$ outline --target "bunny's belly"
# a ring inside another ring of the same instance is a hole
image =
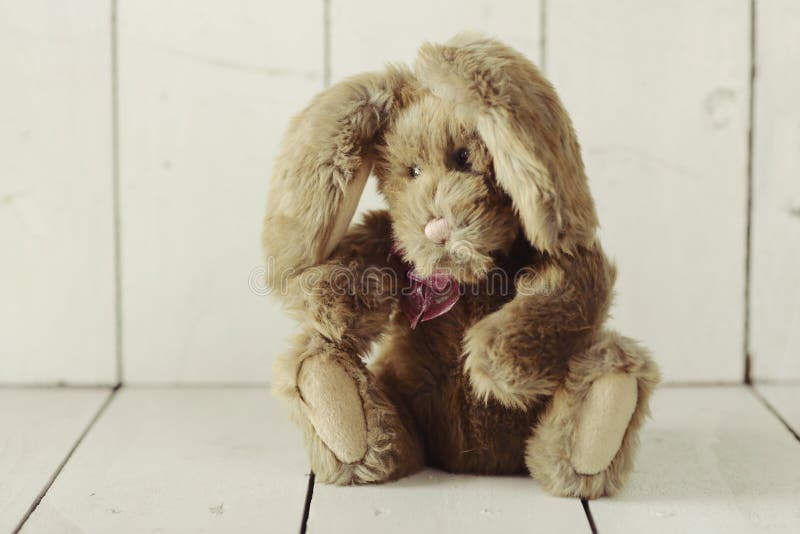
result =
[[[410,330],[402,317],[396,318],[380,357],[373,363],[373,369],[387,389],[412,420],[425,446],[426,461],[429,465],[453,472],[488,474],[516,474],[525,472],[524,456],[526,439],[530,437],[541,407],[532,407],[526,410],[508,409],[492,398],[485,402],[473,394],[468,377],[463,373],[462,340],[466,327],[476,319],[466,316],[462,310],[455,309],[444,316],[419,325],[416,330]]]
[[[513,474],[525,472],[524,457],[525,445],[537,418],[535,411],[509,410],[491,398],[486,404],[471,393],[467,378],[461,373],[439,382],[435,392],[426,398],[417,398],[413,404],[413,412],[422,434],[429,464],[449,471],[486,474]]]

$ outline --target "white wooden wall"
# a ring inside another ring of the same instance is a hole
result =
[[[604,247],[618,261],[619,275],[615,325],[628,335],[642,339],[652,348],[668,380],[735,381],[743,379],[744,343],[749,83],[750,0],[675,0],[668,2],[642,2],[637,0],[559,1],[548,2],[546,69],[572,115],[582,144],[590,181],[598,205]]]
[[[115,335],[113,194],[112,189],[111,48],[110,3],[106,0],[55,2],[46,0],[0,1],[0,383],[68,381],[74,383],[112,382],[116,380]]]
[[[276,303],[251,288],[261,264],[259,232],[271,165],[287,122],[324,84],[393,60],[411,61],[422,40],[440,41],[465,28],[497,35],[542,65],[560,93],[577,126],[602,223],[605,248],[619,263],[619,295],[614,313],[617,328],[651,345],[669,381],[738,382],[744,378],[745,344],[752,355],[754,379],[800,378],[800,100],[799,5],[791,0],[757,1],[752,198],[749,194],[751,0],[640,1],[630,0],[463,0],[457,3],[429,0],[390,1],[300,0],[293,1],[87,0],[65,4],[43,0],[0,0],[0,383],[114,383],[236,383],[269,381],[271,363],[293,327]],[[745,332],[749,217],[752,236],[749,335]],[[381,205],[373,188],[362,202],[362,209]],[[114,132],[118,137],[118,173],[114,173]],[[115,182],[120,204],[115,212]]]
[[[750,346],[755,377],[773,380],[800,380],[800,99],[800,3],[795,0],[761,0],[758,5],[756,34],[758,39],[756,62],[757,73],[754,106],[754,174],[752,204],[752,216]]]
[[[272,357],[284,346],[284,338],[292,326],[274,301],[259,297],[249,287],[251,273],[261,265],[260,230],[271,166],[288,119],[323,85],[323,6],[321,0],[206,2],[191,0],[122,0],[118,11],[122,277],[123,371],[126,382],[263,382],[269,378]]]

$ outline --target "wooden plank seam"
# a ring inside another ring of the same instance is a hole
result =
[[[121,387],[119,384],[112,388],[107,397],[65,456],[61,463],[57,467],[27,511],[13,531],[13,534],[18,534],[39,505],[55,481],[78,448],[115,397]]]

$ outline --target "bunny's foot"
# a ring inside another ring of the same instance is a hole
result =
[[[314,333],[305,333],[296,345],[302,348],[280,358],[276,363],[274,370],[276,380],[274,393],[289,403],[294,421],[304,430],[310,464],[319,481],[337,484],[376,482],[394,479],[420,469],[423,462],[422,445],[407,417],[403,417],[397,407],[390,400],[384,387],[357,357],[347,353],[331,342]]]
[[[638,396],[636,378],[626,373],[606,373],[593,382],[577,414],[577,424],[573,438],[573,446],[570,461],[576,472],[581,475],[596,475],[607,468],[619,450],[636,406]]]
[[[362,401],[356,379],[348,373],[346,364],[315,355],[305,359],[301,364],[297,381],[301,399],[300,408],[315,430],[318,437],[339,462],[350,464],[361,461],[367,453],[367,425]]]
[[[588,350],[572,359],[566,381],[554,395],[548,408],[527,444],[526,463],[532,475],[551,493],[564,496],[594,498],[614,494],[621,488],[632,468],[638,441],[638,430],[648,413],[648,399],[659,378],[658,369],[645,349],[632,340],[606,331],[600,340]]]

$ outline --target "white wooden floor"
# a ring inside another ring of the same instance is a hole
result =
[[[299,434],[287,421],[281,407],[269,397],[266,388],[188,388],[56,389],[0,389],[0,533],[144,532],[298,532],[305,521],[308,532],[436,532],[591,532],[591,522],[601,533],[616,532],[800,532],[800,385],[767,385],[755,387],[679,387],[659,389],[653,401],[653,419],[644,431],[637,469],[625,491],[616,498],[591,501],[586,508],[578,500],[549,497],[529,478],[489,478],[454,476],[430,470],[392,484],[343,488],[311,485]]]

